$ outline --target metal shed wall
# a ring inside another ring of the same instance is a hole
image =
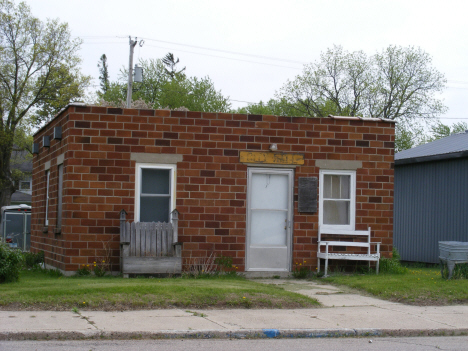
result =
[[[468,158],[461,158],[448,160],[395,166],[394,201],[394,246],[399,250],[402,260],[409,261],[435,263],[439,262],[438,241],[468,241]]]

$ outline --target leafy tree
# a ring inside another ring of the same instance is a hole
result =
[[[290,107],[286,101],[282,100],[271,99],[265,103],[261,101],[257,103],[250,103],[245,107],[238,108],[232,111],[233,113],[248,114],[266,115],[289,116],[301,116],[297,109]]]
[[[189,77],[191,78],[179,79],[175,79],[169,82],[166,82],[162,87],[162,91],[158,108],[166,108],[175,109],[180,107],[184,107],[191,111],[216,112],[228,112],[231,106],[228,98],[224,97],[221,92],[216,90],[213,83],[209,77],[198,78],[196,77]]]
[[[449,136],[453,134],[464,132],[468,129],[468,124],[465,122],[460,122],[454,123],[451,127],[442,123],[442,122],[438,121],[437,125],[432,126],[432,137],[429,138],[429,141],[432,141]]]
[[[461,122],[455,123],[451,126],[449,126],[437,121],[437,123],[429,127],[429,135],[425,131],[425,127],[422,123],[416,124],[414,122],[410,129],[404,122],[396,124],[395,151],[397,152],[440,139],[454,134],[463,132],[468,129],[468,124],[465,122]]]
[[[396,124],[395,131],[395,152],[399,152],[426,143],[428,140],[426,133],[424,131],[424,125],[420,123],[413,123],[410,128],[405,122],[401,122]]]
[[[150,59],[148,60],[140,60],[139,64],[143,69],[143,81],[139,83],[134,83],[134,90],[132,96],[133,101],[143,100],[148,106],[155,108],[164,108],[175,109],[184,107],[192,111],[213,112],[227,112],[231,109],[229,99],[223,96],[221,92],[216,90],[213,83],[209,77],[200,78],[194,77],[188,77],[182,72],[186,68],[178,71],[175,67],[179,60],[172,60],[175,64],[168,70],[162,59]],[[127,85],[126,81],[127,73],[126,69],[122,69],[120,74],[119,81],[111,83],[107,92],[103,94],[101,103],[113,104],[121,107],[125,97]]]
[[[346,115],[353,116],[362,114],[364,110],[366,91],[371,80],[369,72],[370,66],[369,60],[363,52],[347,53],[339,45],[321,54],[319,61],[304,66],[303,73],[285,84],[276,95],[278,99],[285,101],[292,109],[304,116],[317,117],[324,117],[331,113],[338,115]]]
[[[100,82],[101,92],[103,94],[105,94],[109,88],[109,78],[108,69],[107,58],[105,54],[103,54],[100,58],[100,59],[97,66],[98,66],[100,74],[99,78]]]
[[[90,78],[81,75],[79,71],[80,60],[76,53],[82,41],[72,39],[67,25],[60,23],[56,20],[49,20],[44,23],[32,15],[29,8],[25,3],[21,3],[17,6],[9,0],[0,0],[0,112],[2,119],[0,126],[0,206],[9,204],[11,195],[15,188],[12,176],[10,160],[18,129],[22,124],[39,125],[50,118],[69,102],[82,96]]]
[[[431,57],[419,48],[390,46],[381,52],[369,57],[361,51],[350,53],[337,46],[324,52],[318,61],[305,66],[303,72],[293,80],[287,82],[276,94],[278,99],[284,99],[290,107],[307,116],[316,117],[326,116],[329,112],[338,115],[360,116],[412,121],[423,117],[427,122],[445,112],[446,108],[436,96],[444,88],[446,80],[443,75],[431,65]],[[412,123],[407,123],[408,128],[412,128]]]
[[[166,55],[161,61],[165,65],[164,69],[167,75],[172,79],[173,79],[182,75],[186,68],[187,67],[181,68],[183,69],[177,71],[176,66],[179,62],[179,58],[176,60],[173,54],[173,53],[168,52]]]

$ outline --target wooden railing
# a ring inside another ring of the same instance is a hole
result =
[[[121,271],[126,278],[130,274],[156,274],[167,273],[169,274],[181,272],[181,245],[178,241],[178,211],[174,210],[171,214],[172,222],[131,222],[133,223],[126,222],[126,213],[124,209],[120,213],[120,233],[121,255]]]

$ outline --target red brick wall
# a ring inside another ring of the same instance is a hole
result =
[[[245,253],[247,165],[239,163],[239,151],[267,150],[272,142],[278,144],[278,151],[304,154],[305,164],[295,169],[293,253],[294,259],[305,259],[312,268],[316,267],[316,249],[318,222],[318,213],[297,213],[297,177],[318,176],[320,169],[314,165],[318,159],[362,161],[363,168],[356,170],[356,229],[372,228],[374,241],[382,241],[381,250],[386,257],[390,254],[392,247],[393,215],[393,175],[394,123],[345,119],[288,117],[152,110],[123,109],[88,106],[70,106],[36,134],[34,142],[40,142],[40,154],[34,156],[33,183],[32,246],[34,250],[45,250],[47,263],[64,270],[74,271],[82,264],[92,264],[97,258],[105,255],[105,243],[111,242],[114,270],[118,270],[119,242],[119,212],[122,208],[127,211],[129,220],[133,220],[135,184],[135,161],[130,160],[130,153],[183,154],[183,161],[177,164],[177,185],[176,206],[180,213],[179,237],[183,244],[183,257],[207,257],[213,252],[235,258],[233,262],[243,272]],[[57,172],[56,157],[65,152],[62,233],[55,234],[57,187]],[[45,214],[45,176],[44,163],[51,160],[51,185],[48,232],[43,233]],[[50,135],[56,125],[62,126],[63,140],[51,140],[51,148],[42,148],[42,135]]]

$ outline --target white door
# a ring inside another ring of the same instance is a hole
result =
[[[247,271],[290,271],[292,219],[293,174],[293,170],[282,169],[248,168],[247,231],[247,239],[246,262]]]

